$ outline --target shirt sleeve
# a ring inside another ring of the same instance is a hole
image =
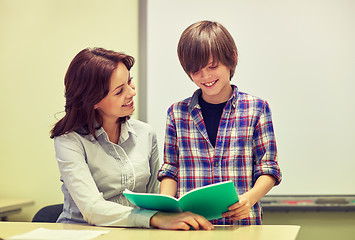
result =
[[[150,228],[150,219],[157,211],[143,210],[121,205],[117,203],[105,200],[99,191],[89,169],[85,159],[85,150],[79,139],[76,138],[75,134],[68,134],[55,138],[54,142],[57,161],[61,175],[63,181],[70,194],[78,208],[87,222],[92,225],[103,226],[141,227]]]
[[[158,172],[160,167],[161,167],[161,163],[159,159],[159,152],[157,144],[156,134],[154,133],[152,133],[152,149],[150,157],[150,165],[151,175],[148,183],[146,192],[149,193],[159,193],[159,182],[157,179]]]
[[[253,155],[255,167],[254,174],[255,181],[259,176],[264,175],[272,175],[276,180],[275,185],[278,185],[281,181],[281,172],[278,164],[277,155],[277,151],[276,142],[272,120],[271,113],[269,106],[267,102],[263,101],[260,118],[254,130],[253,139]]]
[[[164,146],[164,162],[158,174],[158,180],[161,181],[164,177],[168,177],[172,178],[176,181],[178,181],[178,175],[179,167],[178,163],[179,153],[179,149],[177,143],[177,138],[176,127],[172,112],[172,108],[171,106],[168,110],[166,124],[166,128]]]

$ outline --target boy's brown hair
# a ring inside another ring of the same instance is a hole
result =
[[[179,41],[177,49],[179,60],[184,70],[191,79],[191,74],[192,74],[205,67],[208,63],[211,54],[213,58],[213,65],[220,62],[225,65],[230,69],[230,79],[233,77],[237,63],[237,48],[231,35],[225,27],[219,23],[210,21],[200,21],[189,26],[182,34]]]

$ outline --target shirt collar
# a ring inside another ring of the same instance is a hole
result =
[[[136,136],[137,134],[129,120],[129,118],[127,121],[121,124],[121,133],[120,137],[119,142],[125,142],[129,137],[130,133]],[[100,135],[105,134],[107,137],[107,134],[103,128],[102,126],[96,130],[95,133],[97,138],[99,138]],[[93,135],[89,134],[84,137],[91,141],[95,141],[95,139]]]
[[[131,123],[128,118],[128,120],[127,121],[121,124],[121,131],[119,143],[120,141],[121,143],[126,141],[129,137],[130,133],[136,136],[137,136],[136,132],[132,125],[131,124]]]
[[[199,97],[202,93],[202,91],[201,89],[197,89],[193,94],[191,98],[190,99],[187,104],[188,104],[188,111],[190,112],[195,108],[201,109],[200,108],[199,103]],[[233,89],[233,91],[232,95],[228,101],[227,104],[228,106],[228,102],[231,102],[232,106],[235,108],[239,93],[238,87],[234,85],[231,85]]]

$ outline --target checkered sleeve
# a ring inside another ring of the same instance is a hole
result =
[[[276,142],[272,120],[271,111],[267,102],[265,101],[261,101],[257,103],[257,108],[261,110],[260,118],[254,130],[253,139],[253,146],[254,170],[254,179],[256,180],[259,176],[264,175],[272,175],[276,180],[275,185],[278,185],[281,181],[281,172],[277,160],[277,151]]]
[[[177,143],[177,134],[176,127],[173,115],[173,106],[171,106],[168,110],[166,124],[166,129],[164,147],[164,162],[161,168],[158,173],[158,180],[161,181],[164,177],[168,177],[172,178],[178,182],[179,162],[178,164],[179,151]]]

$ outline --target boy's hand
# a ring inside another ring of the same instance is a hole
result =
[[[150,221],[151,226],[162,229],[179,230],[177,229],[184,230],[190,230],[192,226],[195,230],[212,230],[213,226],[208,220],[201,216],[190,212],[176,213],[167,213],[159,212],[154,215],[153,216]]]
[[[221,216],[230,218],[233,220],[240,220],[246,218],[250,216],[250,209],[252,206],[252,204],[244,194],[239,196],[239,202],[236,203],[232,205],[228,208],[230,210]]]
[[[250,208],[266,194],[275,184],[276,179],[273,176],[269,175],[261,175],[256,181],[253,188],[250,190],[239,196],[239,202],[238,202],[234,204],[229,207],[229,211],[223,214],[222,216],[231,218],[233,220],[240,220],[246,218],[250,216]]]

